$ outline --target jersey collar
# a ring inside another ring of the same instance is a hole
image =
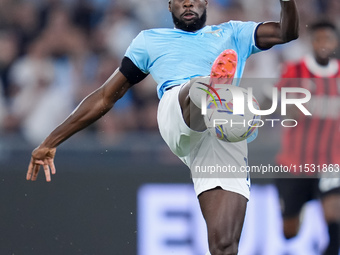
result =
[[[305,63],[310,72],[311,72],[315,75],[321,77],[328,77],[333,76],[337,74],[339,70],[339,64],[337,60],[332,58],[327,66],[322,66],[317,63],[315,59],[312,55],[307,55],[304,60]]]

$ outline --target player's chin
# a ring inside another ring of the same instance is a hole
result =
[[[201,28],[197,23],[197,20],[190,20],[192,21],[183,22],[183,24],[182,29],[186,31],[192,32],[197,30]]]
[[[182,19],[182,22],[188,26],[190,26],[196,24],[198,20],[198,18],[194,17],[190,19]]]
[[[319,52],[318,50],[316,54],[319,59],[326,60],[332,57],[332,52],[331,52],[327,50],[320,50]]]

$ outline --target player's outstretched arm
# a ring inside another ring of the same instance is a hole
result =
[[[26,179],[29,180],[35,181],[42,165],[45,173],[46,181],[51,181],[51,173],[55,175],[56,171],[54,164],[54,159],[56,151],[56,147],[75,133],[83,129],[97,120],[109,111],[113,106],[116,101],[124,95],[130,86],[130,84],[124,75],[117,69],[113,74],[102,86],[85,98],[63,123],[58,126],[32,153],[31,160],[28,169]]]
[[[281,18],[280,22],[265,22],[258,27],[256,37],[256,43],[259,48],[264,49],[268,49],[275,45],[280,44],[286,43],[293,40],[297,39],[299,35],[299,17],[297,8],[295,0],[280,0],[281,6]]]

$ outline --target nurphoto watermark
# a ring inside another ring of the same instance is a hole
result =
[[[250,87],[246,89],[232,85],[228,85],[224,84],[213,87],[209,85],[203,84],[208,88],[206,89],[199,88],[205,91],[215,103],[217,108],[219,108],[219,104],[222,106],[219,111],[223,111],[223,103],[226,104],[228,100],[221,95],[218,91],[228,91],[232,97],[232,109],[229,109],[228,113],[233,115],[244,116],[247,110],[251,113],[257,116],[267,116],[276,112],[280,103],[281,116],[287,116],[287,105],[295,105],[305,116],[312,116],[312,113],[303,105],[311,101],[311,95],[310,91],[304,88],[294,87],[286,87],[281,88],[280,99],[279,98],[278,88],[274,87],[272,89],[272,103],[270,109],[261,109],[254,106],[253,88]],[[232,119],[218,118],[211,119],[214,127],[221,125],[227,125],[231,127],[237,126],[250,127],[263,127],[267,123],[274,127],[276,123],[280,123],[284,127],[296,127],[298,123],[297,119],[287,118],[280,119],[266,118],[258,118],[255,123],[253,120],[245,121],[247,120],[237,121]],[[208,104],[207,95],[202,95],[201,100],[201,115],[207,115]]]

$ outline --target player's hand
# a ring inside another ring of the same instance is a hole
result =
[[[56,148],[51,148],[43,147],[39,147],[35,149],[32,153],[31,160],[28,169],[26,177],[27,180],[35,181],[37,178],[41,165],[43,168],[45,173],[46,181],[49,182],[51,181],[51,173],[55,175],[56,171],[54,163],[54,159],[56,151]]]

